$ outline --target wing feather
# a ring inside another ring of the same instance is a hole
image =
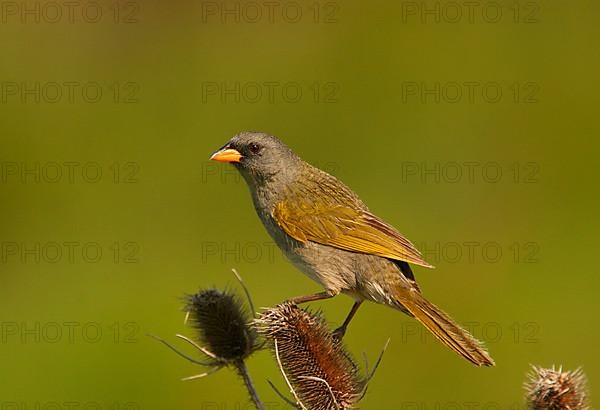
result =
[[[434,267],[422,259],[420,253],[411,242],[390,225],[360,206],[346,206],[336,201],[337,196],[328,196],[327,199],[317,204],[306,200],[304,195],[297,195],[276,204],[272,213],[273,218],[288,235],[301,242],[311,241],[350,251],[376,255],[391,259],[407,262],[426,267]]]

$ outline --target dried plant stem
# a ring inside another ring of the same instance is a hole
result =
[[[239,274],[235,268],[232,268],[232,271],[236,277],[240,284],[247,298],[251,312],[252,316],[256,319],[256,311],[249,291],[242,279],[241,275]]]
[[[235,365],[238,372],[242,378],[247,389],[251,399],[258,410],[264,410],[265,408],[258,395],[253,383],[246,366],[244,361],[240,359]]]

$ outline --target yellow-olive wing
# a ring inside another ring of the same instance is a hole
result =
[[[376,255],[391,259],[407,262],[426,267],[434,267],[422,259],[421,255],[414,245],[394,228],[366,210],[348,206],[338,203],[330,197],[325,200],[317,202],[309,201],[296,195],[292,200],[287,200],[277,203],[272,213],[273,218],[288,235],[301,242],[310,241],[350,251]]]

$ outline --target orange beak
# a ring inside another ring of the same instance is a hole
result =
[[[236,149],[224,147],[211,155],[210,160],[215,160],[215,161],[228,163],[235,162],[240,162],[242,155]]]

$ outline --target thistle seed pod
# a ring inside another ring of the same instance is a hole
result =
[[[222,361],[227,362],[242,361],[259,348],[256,331],[251,325],[251,317],[237,295],[230,292],[213,289],[204,289],[193,295],[187,295],[185,309],[188,313],[190,325],[198,331],[199,341],[211,352]]]
[[[284,376],[301,407],[313,410],[328,409],[350,409],[360,399],[367,381],[359,375],[359,369],[341,342],[331,334],[322,315],[309,312],[289,303],[285,303],[263,313],[256,321],[259,333],[264,336],[275,354]]]
[[[532,410],[585,410],[589,409],[587,401],[586,377],[580,368],[573,371],[563,371],[561,367],[557,370],[553,369],[548,369],[532,366],[531,371],[528,375],[528,379],[525,384],[527,407]]]

